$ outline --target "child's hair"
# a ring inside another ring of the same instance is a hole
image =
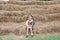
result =
[[[26,21],[27,21],[29,16],[31,16],[33,20],[34,20],[33,16],[31,14],[27,16]]]

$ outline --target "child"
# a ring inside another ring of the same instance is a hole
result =
[[[27,32],[27,37],[29,34],[29,30],[30,28],[31,36],[33,36],[33,27],[35,23],[32,15],[28,15],[27,18],[26,22]]]

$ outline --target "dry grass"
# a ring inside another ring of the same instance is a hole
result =
[[[0,2],[0,35],[5,35],[11,33],[13,33],[17,35],[17,34],[22,35],[20,34],[25,34],[26,30],[25,32],[25,23],[21,23],[21,22],[25,22],[26,18],[26,17],[28,14],[32,14],[33,15],[36,22],[36,24],[34,28],[34,33],[38,33],[36,34],[43,33],[49,33],[56,32],[60,32],[60,3],[58,2],[53,1],[55,2],[51,1],[53,2],[29,2],[25,1],[27,2],[22,1],[24,2],[21,1],[17,2],[19,1],[15,2],[17,1],[12,2],[14,1],[10,1],[8,2]],[[9,22],[10,22],[10,23],[9,24]],[[23,26],[23,24],[24,24],[24,25]],[[16,27],[17,27],[17,28],[16,29]],[[12,30],[12,28],[13,28],[13,29]]]
[[[13,1],[8,2],[8,4],[7,3],[4,3],[4,2],[0,3],[0,16],[2,16],[0,17],[1,20],[0,20],[0,22],[22,22],[26,20],[26,15],[31,14],[34,16],[35,21],[59,21],[60,19],[59,17],[60,17],[60,6],[59,6],[60,4],[57,4],[57,3],[53,5],[51,4],[51,5],[46,5],[43,1],[44,5],[42,4],[43,5],[33,4],[33,5],[30,5],[30,4],[27,5],[17,5],[19,3],[18,1],[17,3],[15,2],[14,3],[9,3]],[[25,4],[25,3],[30,3],[30,2],[20,2],[22,3]],[[34,3],[37,3],[37,2],[34,2]],[[14,3],[16,3],[15,5]],[[40,3],[40,2],[39,2]],[[32,3],[31,4],[32,4]]]
[[[12,33],[16,35],[25,35],[26,33],[26,27],[25,22],[21,23],[14,23],[8,22],[10,23],[0,23],[0,35],[6,35]],[[60,22],[58,21],[54,21],[50,22],[46,22],[44,23],[40,22],[36,22],[35,26],[34,27],[34,34],[38,34],[51,33],[59,33],[60,31]],[[23,26],[23,24],[24,24],[24,25]],[[12,30],[12,28],[13,28],[13,29]]]

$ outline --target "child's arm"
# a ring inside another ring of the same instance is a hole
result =
[[[26,26],[28,26],[28,19],[26,22]]]
[[[32,22],[32,27],[33,27],[35,23],[33,19]]]

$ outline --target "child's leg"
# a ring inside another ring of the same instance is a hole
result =
[[[33,31],[31,26],[30,29],[31,35],[33,35]]]
[[[27,28],[27,35],[29,35],[29,25]]]

